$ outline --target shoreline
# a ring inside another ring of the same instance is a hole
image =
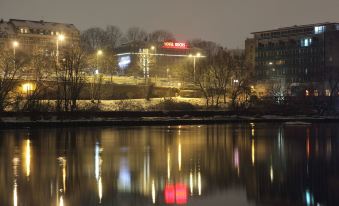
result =
[[[133,126],[155,126],[178,125],[188,125],[211,124],[240,123],[291,123],[303,125],[307,125],[309,123],[332,123],[339,122],[339,116],[310,116],[302,115],[290,116],[270,115],[256,116],[234,115],[230,115],[228,116],[193,117],[178,116],[176,117],[165,116],[167,117],[159,116],[133,117],[96,117],[72,119],[57,119],[54,117],[48,120],[45,119],[33,120],[27,116],[23,117],[0,117],[0,129],[27,128],[41,128],[64,127],[88,127],[109,126],[113,127],[118,126],[124,126],[128,127]]]

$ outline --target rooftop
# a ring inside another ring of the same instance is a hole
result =
[[[337,24],[339,23],[329,22],[325,22],[323,23],[310,24],[304,25],[296,25],[288,27],[283,27],[275,29],[262,31],[254,32],[250,33],[252,34],[256,34],[269,32],[284,31],[294,29],[300,29],[313,27],[317,26],[326,25],[330,25]]]

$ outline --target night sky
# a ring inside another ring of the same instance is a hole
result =
[[[128,27],[137,26],[142,27],[148,32],[158,29],[165,29],[174,33],[178,40],[186,40],[194,38],[200,38],[217,42],[229,48],[243,48],[246,37],[250,37],[251,32],[263,30],[272,29],[279,27],[322,22],[339,22],[339,0],[0,0],[0,18],[7,20],[11,18],[52,21],[58,22],[73,23],[81,30],[96,26],[103,27],[107,25],[115,25],[120,27],[124,32]]]

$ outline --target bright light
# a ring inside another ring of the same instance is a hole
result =
[[[195,56],[200,57],[201,55],[201,53],[197,53],[197,55]]]
[[[61,197],[60,195],[59,206],[64,206],[64,203],[62,195]]]
[[[193,175],[191,170],[190,175],[190,192],[192,196],[193,194]]]
[[[22,90],[24,93],[28,93],[28,92],[33,90],[33,84],[31,83],[24,83],[26,84],[22,84]]]
[[[155,50],[155,46],[151,46],[151,50]]]
[[[13,199],[13,205],[16,206],[18,205],[18,201],[17,190],[17,185],[15,182],[14,184]]]
[[[99,202],[101,205],[102,195],[103,190],[102,187],[102,183],[101,176],[98,181],[98,188]]]
[[[30,140],[26,140],[25,156],[25,161],[26,171],[26,175],[27,177],[30,176],[30,171],[31,155],[30,144]]]
[[[189,57],[193,57],[193,55],[191,54],[189,54]]]
[[[272,183],[274,179],[274,177],[273,166],[271,164],[270,169],[270,177]]]
[[[155,189],[155,184],[153,179],[152,182],[152,203],[155,204],[156,200],[155,194],[156,196],[155,192],[156,194]]]
[[[252,164],[254,167],[255,163],[255,141],[256,140],[252,139],[251,147],[252,155]]]
[[[18,47],[19,45],[18,41],[13,41],[12,44],[14,48]]]
[[[96,76],[97,75],[99,74],[99,70],[97,68],[95,71]]]
[[[273,65],[273,62],[269,62],[269,65]]]
[[[57,37],[58,41],[64,41],[65,37],[63,34],[59,34]]]
[[[98,57],[99,56],[103,54],[103,51],[102,50],[98,50],[97,53]]]
[[[199,170],[198,175],[198,195],[201,196],[201,174]]]

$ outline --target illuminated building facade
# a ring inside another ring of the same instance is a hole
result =
[[[35,21],[15,19],[11,19],[8,21],[0,20],[0,47],[7,49],[12,49],[14,40],[18,44],[16,49],[20,52],[30,53],[37,50],[45,52],[46,55],[55,55],[56,51],[56,43],[58,35],[62,35],[65,37],[64,44],[68,46],[78,46],[80,41],[80,33],[78,29],[72,24],[68,24],[51,22],[39,21]],[[60,49],[63,49],[63,44],[60,43]]]
[[[330,86],[328,81],[333,71],[339,69],[339,24],[335,23],[324,23],[320,24],[314,24],[281,28],[270,30],[251,33],[255,36],[246,40],[246,59],[254,65],[256,77],[259,82],[263,82],[280,85],[282,91],[288,91],[290,95],[299,94],[321,96],[329,95]]]
[[[188,57],[192,57],[198,54],[200,55],[204,52],[198,48],[191,48],[189,44],[185,42],[172,41],[158,42],[150,42],[140,41],[138,42],[133,42],[127,43],[122,45],[118,48],[116,50],[118,65],[121,74],[137,74],[149,77],[150,76],[166,77],[174,70],[173,68],[188,61],[193,61]]]

